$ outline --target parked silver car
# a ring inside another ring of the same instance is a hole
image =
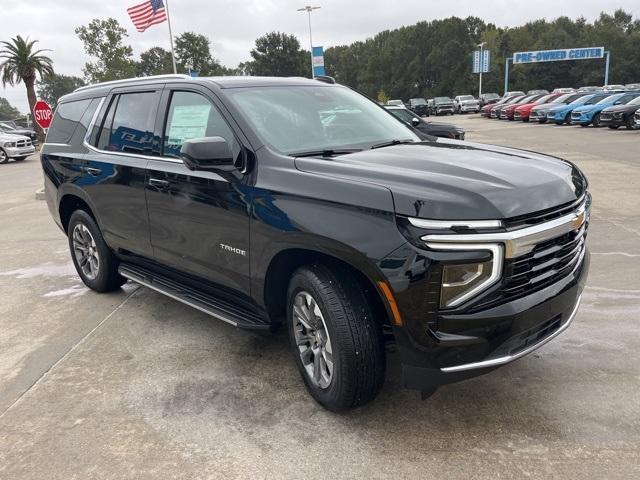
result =
[[[16,161],[21,161],[35,152],[35,148],[32,143],[31,139],[26,136],[0,133],[0,164],[7,163],[10,158],[14,159]]]

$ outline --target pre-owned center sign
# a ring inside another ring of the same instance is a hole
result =
[[[520,52],[513,53],[513,64],[534,63],[554,61],[581,60],[604,58],[605,54],[605,47],[587,47],[585,48],[578,48],[536,51]]]

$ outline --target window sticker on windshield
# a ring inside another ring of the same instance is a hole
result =
[[[172,113],[168,135],[168,144],[173,145],[181,145],[187,140],[195,138],[201,138],[206,136],[207,125],[211,108],[211,105],[205,104],[193,105],[175,106]]]

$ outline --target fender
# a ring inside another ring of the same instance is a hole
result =
[[[85,202],[90,207],[93,214],[99,227],[102,228],[102,223],[100,219],[100,214],[97,208],[94,203],[84,190],[76,185],[68,183],[65,183],[60,185],[57,191],[57,199],[56,201],[58,213],[62,199],[66,195],[70,195],[75,196],[79,198]]]

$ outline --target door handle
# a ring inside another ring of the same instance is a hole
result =
[[[97,168],[89,167],[84,167],[83,170],[87,173],[92,176],[99,176],[102,172],[102,170]]]
[[[159,189],[166,189],[170,184],[170,182],[166,180],[154,178],[150,178],[148,182],[150,186],[152,186]]]

